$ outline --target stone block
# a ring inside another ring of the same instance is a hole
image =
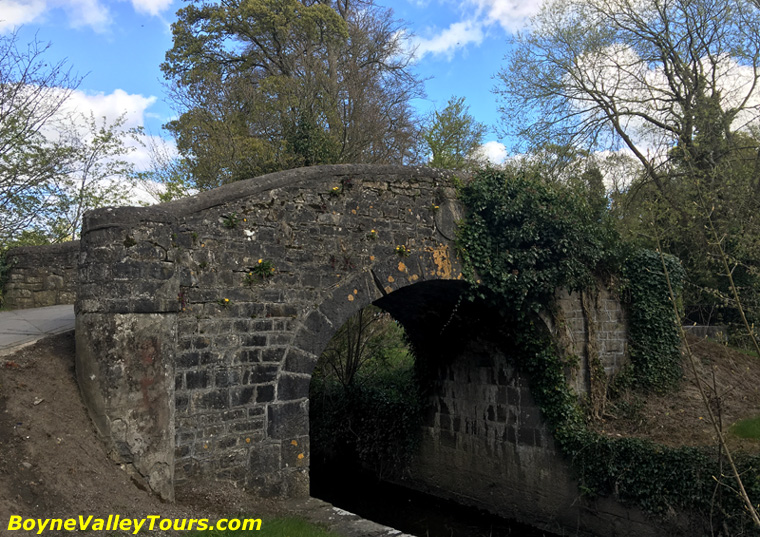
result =
[[[137,479],[141,480],[158,495],[167,500],[173,500],[174,452],[174,415],[175,411],[174,388],[174,356],[176,341],[176,317],[171,315],[105,314],[80,312],[76,320],[77,356],[77,376],[84,401],[97,428],[123,460],[129,464]]]
[[[308,398],[309,394],[309,389],[311,378],[310,376],[301,376],[290,374],[281,374],[277,386],[277,399],[280,401],[290,401]]]
[[[269,438],[276,439],[294,438],[308,435],[308,401],[299,402],[273,403],[268,405],[267,410],[267,433]]]

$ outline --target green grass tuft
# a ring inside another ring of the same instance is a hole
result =
[[[760,415],[755,417],[741,420],[732,425],[729,431],[736,436],[743,438],[760,440]]]

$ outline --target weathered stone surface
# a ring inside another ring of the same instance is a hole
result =
[[[555,447],[552,435],[531,394],[530,382],[511,365],[508,341],[500,341],[495,331],[485,331],[469,341],[466,346],[452,353],[441,354],[422,369],[428,373],[422,380],[427,397],[428,419],[423,428],[420,449],[402,484],[504,516],[540,526],[557,533],[572,531],[574,535],[637,536],[668,535],[666,531],[648,519],[641,511],[625,508],[613,501],[591,501],[580,494],[569,464]]]
[[[76,363],[77,378],[83,398],[97,429],[106,441],[115,459],[126,464],[132,475],[164,499],[173,501],[174,451],[175,437],[174,414],[175,409],[173,363],[176,334],[176,315],[87,313],[80,312],[76,319],[77,358]]]
[[[21,247],[10,249],[7,253],[6,261],[9,265],[8,280],[3,290],[4,306],[10,309],[36,308],[62,304],[71,304],[75,302],[78,262],[80,247],[79,240],[60,244],[31,247]]]

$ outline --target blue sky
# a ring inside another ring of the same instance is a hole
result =
[[[111,119],[126,112],[128,126],[144,125],[151,134],[161,136],[161,125],[172,117],[173,111],[166,99],[159,66],[171,44],[170,24],[184,2],[177,0],[0,0],[0,33],[6,34],[18,27],[22,43],[34,39],[51,44],[48,61],[64,60],[84,78],[70,104],[85,112],[91,110],[99,117],[104,115]],[[420,113],[443,107],[450,96],[464,96],[475,118],[493,129],[500,124],[496,98],[491,91],[495,83],[493,79],[503,62],[509,33],[522,26],[539,5],[538,0],[377,0],[378,4],[393,9],[395,16],[404,20],[417,48],[416,73],[427,80],[425,86],[427,98],[413,103]],[[494,131],[490,131],[486,138],[493,160],[504,157],[503,142]]]

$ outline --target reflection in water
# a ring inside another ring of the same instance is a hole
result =
[[[319,465],[313,461],[310,473],[311,495],[368,519],[397,529],[403,532],[422,537],[504,537],[508,536],[531,537],[555,537],[556,535],[509,520],[498,517],[481,510],[465,506],[385,482],[379,482],[373,475],[338,465]]]

